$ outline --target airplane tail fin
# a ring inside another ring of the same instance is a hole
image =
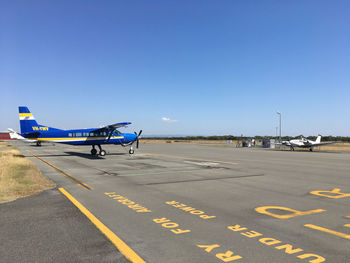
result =
[[[21,134],[35,132],[34,127],[39,127],[39,126],[34,117],[27,107],[23,106],[19,106],[19,114],[20,124]]]
[[[36,138],[38,134],[43,133],[50,131],[59,131],[59,129],[54,128],[41,125],[37,123],[34,117],[27,107],[25,106],[19,106],[19,115],[20,123],[21,135],[26,134],[31,134],[31,135],[35,134],[34,138],[35,136]],[[28,138],[28,135],[24,137]]]
[[[318,136],[315,142],[318,143],[322,142],[321,141],[321,135],[318,135]]]

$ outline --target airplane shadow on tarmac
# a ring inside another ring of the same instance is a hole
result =
[[[89,153],[73,152],[63,152],[69,155],[74,156],[90,159],[106,159],[103,157],[105,157],[112,156],[117,156],[128,155],[128,153],[108,153],[106,156],[102,157],[98,155],[94,156],[93,156]]]
[[[346,153],[341,151],[336,152],[336,151],[319,150],[313,150],[312,152],[308,150],[302,149],[296,149],[293,151],[292,151],[289,149],[276,149],[273,151],[288,152],[304,152],[312,154],[313,153],[326,153],[339,154]]]
[[[45,143],[41,144],[40,146],[38,146],[35,144],[31,144],[28,146],[38,148],[51,146],[55,146],[55,144],[53,143]]]
[[[64,152],[64,154],[39,154],[35,156],[40,157],[60,157],[75,156],[92,160],[98,160],[105,159],[104,157],[113,156],[119,156],[128,155],[128,153],[110,153],[103,157],[102,157],[98,155],[94,156],[88,153],[72,152]],[[33,157],[31,156],[22,156],[25,157]]]

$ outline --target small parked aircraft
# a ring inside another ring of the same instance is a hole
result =
[[[295,139],[288,141],[282,141],[282,145],[289,146],[293,152],[295,147],[305,148],[309,148],[310,151],[313,151],[313,149],[315,146],[319,146],[328,144],[332,144],[335,142],[321,142],[321,135],[318,135],[317,139],[314,141],[302,137],[299,139]]]
[[[142,130],[137,134],[136,132],[132,133],[122,133],[116,129],[124,127],[132,123],[130,122],[123,122],[110,125],[100,128],[65,130],[45,126],[37,123],[34,117],[27,107],[23,106],[19,106],[19,114],[21,135],[11,130],[19,136],[13,135],[19,139],[23,139],[30,142],[36,142],[38,147],[43,142],[51,142],[68,144],[73,145],[92,145],[91,153],[93,156],[97,155],[97,151],[94,146],[98,146],[99,150],[99,155],[104,156],[106,155],[106,151],[101,148],[101,144],[111,144],[120,145],[124,147],[130,146],[129,155],[134,153],[133,145],[136,141],[136,148],[139,148],[139,138],[142,132]]]

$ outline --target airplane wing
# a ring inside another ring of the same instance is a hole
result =
[[[321,142],[319,143],[311,145],[314,146],[319,146],[333,144],[338,142]]]
[[[117,129],[122,127],[126,127],[126,126],[131,124],[131,122],[120,122],[122,123],[117,123],[110,125],[105,126],[101,128],[94,130],[95,131],[109,131]]]
[[[291,143],[288,141],[281,141],[283,142],[278,144],[289,146],[291,146]]]
[[[105,126],[101,128],[94,130],[93,131],[93,132],[97,132],[104,131],[108,133],[108,136],[107,143],[109,142],[113,132],[118,128],[122,127],[126,127],[128,125],[132,123],[130,122],[120,122],[122,123],[117,123],[110,125]]]

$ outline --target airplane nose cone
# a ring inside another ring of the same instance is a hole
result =
[[[133,142],[137,140],[137,135],[133,134],[128,134],[127,138],[126,138],[129,142]]]

